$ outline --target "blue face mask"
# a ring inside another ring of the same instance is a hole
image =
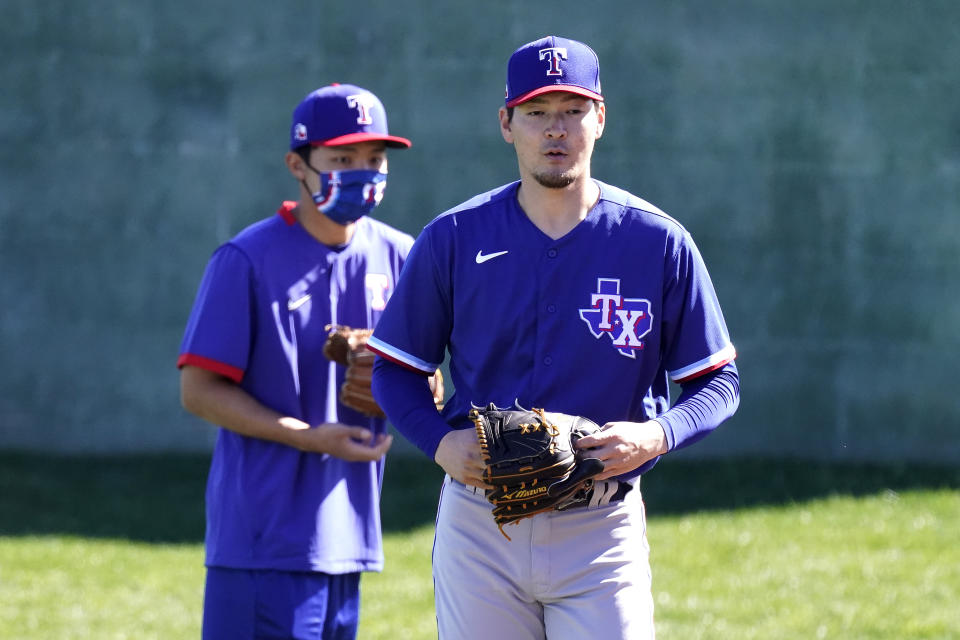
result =
[[[347,225],[370,213],[382,200],[386,185],[387,174],[370,170],[352,170],[321,172],[315,170],[320,180],[320,190],[311,194],[318,211],[339,224]]]

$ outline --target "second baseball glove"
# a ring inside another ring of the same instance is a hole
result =
[[[366,415],[373,417],[384,417],[384,413],[373,397],[371,389],[372,371],[376,355],[367,349],[366,345],[373,329],[358,329],[343,325],[332,325],[327,327],[329,334],[323,348],[325,357],[346,367],[345,381],[341,387],[339,398],[341,403]],[[442,375],[439,368],[429,380],[435,403],[441,409],[444,397],[444,388]]]
[[[474,425],[486,466],[482,478],[494,487],[485,491],[486,498],[494,505],[493,516],[503,535],[509,539],[502,527],[547,510],[561,509],[581,498],[593,486],[593,478],[604,470],[603,462],[575,449],[574,445],[579,438],[599,430],[599,426],[587,418],[537,409],[500,409],[491,404],[484,408],[475,408],[468,414]]]

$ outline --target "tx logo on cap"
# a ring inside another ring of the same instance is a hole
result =
[[[548,36],[522,46],[513,53],[508,61],[505,105],[508,109],[548,92],[569,92],[597,101],[604,101],[600,91],[599,64],[596,53],[586,44],[570,39],[553,36]]]
[[[560,67],[560,59],[567,60],[567,49],[564,47],[549,47],[538,50],[539,60],[548,60],[548,68],[546,74],[548,76],[563,76],[563,71]]]
[[[371,114],[371,110],[376,107],[376,103],[372,100],[368,94],[355,94],[346,97],[349,108],[358,110],[357,124],[368,125],[373,123],[373,119]]]

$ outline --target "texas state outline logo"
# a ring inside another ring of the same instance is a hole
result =
[[[598,278],[596,292],[590,294],[591,307],[579,309],[580,318],[585,322],[594,337],[599,339],[603,336],[609,336],[613,345],[621,355],[631,358],[636,358],[636,351],[645,349],[642,338],[648,334],[652,327],[652,317],[649,300],[640,298],[624,298],[620,293],[620,279],[612,278]]]

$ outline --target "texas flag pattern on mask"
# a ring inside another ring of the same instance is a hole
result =
[[[652,329],[652,317],[649,300],[638,298],[624,298],[620,293],[621,280],[612,278],[598,278],[596,292],[590,294],[590,307],[579,309],[580,318],[584,321],[595,338],[607,336],[620,354],[635,359],[637,350],[644,350],[643,338]]]

